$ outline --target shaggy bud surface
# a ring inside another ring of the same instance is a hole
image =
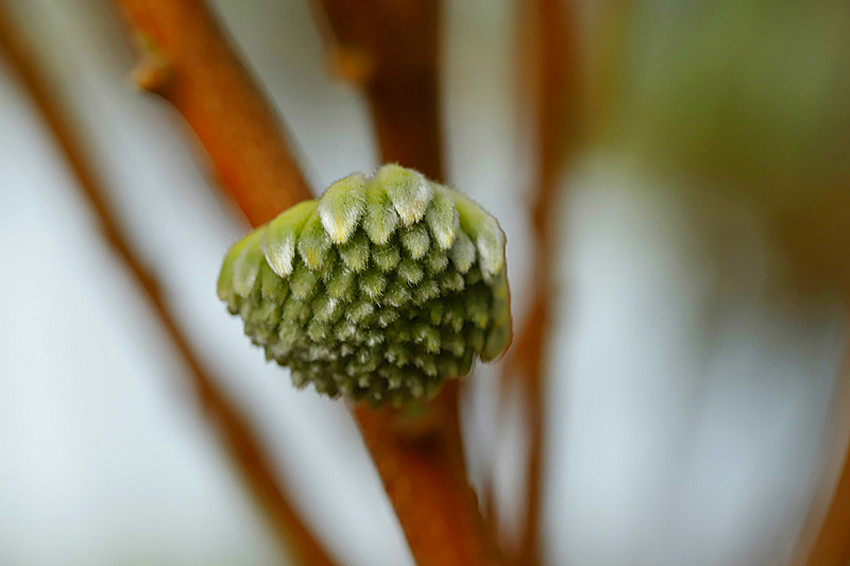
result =
[[[412,400],[434,397],[445,379],[467,375],[476,359],[491,361],[503,353],[512,337],[504,251],[505,237],[496,220],[475,203],[457,191],[430,181],[416,171],[392,164],[381,167],[371,179],[357,172],[332,184],[319,200],[299,203],[236,243],[227,254],[218,280],[218,295],[244,322],[246,335],[265,349],[266,357],[290,368],[294,384],[300,388],[311,383],[319,393],[378,404],[400,405]]]

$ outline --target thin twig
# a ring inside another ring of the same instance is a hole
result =
[[[263,448],[247,422],[195,356],[187,340],[169,311],[155,278],[151,276],[124,236],[105,199],[105,192],[70,126],[64,117],[61,107],[51,95],[47,82],[10,23],[0,16],[0,49],[5,53],[53,135],[76,176],[81,189],[99,220],[103,234],[139,283],[151,307],[188,368],[191,383],[222,444],[258,504],[263,510],[280,538],[301,564],[331,566],[335,564],[300,518],[280,487],[273,467],[264,454]]]
[[[553,245],[548,220],[559,180],[575,134],[577,65],[575,27],[568,17],[564,2],[547,0],[518,1],[521,35],[519,43],[522,49],[520,67],[525,73],[521,76],[522,98],[530,102],[530,120],[537,144],[531,211],[535,253],[531,309],[504,367],[503,385],[512,377],[518,378],[523,388],[529,431],[529,451],[526,478],[526,501],[524,521],[521,525],[519,547],[514,555],[515,563],[524,566],[535,566],[541,563],[541,543],[540,524],[542,501],[542,480],[544,445],[544,349],[548,330],[551,299]]]

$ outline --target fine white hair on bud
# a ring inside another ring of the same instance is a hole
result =
[[[278,276],[272,269],[267,262],[260,262],[260,270],[259,274],[260,280],[260,291],[263,299],[267,301],[282,304],[288,295],[290,290],[288,285],[284,284],[283,279]]]
[[[401,255],[398,247],[390,245],[380,245],[372,247],[372,260],[378,268],[385,272],[390,272],[396,267],[400,259]]]
[[[417,224],[403,230],[400,235],[401,242],[409,254],[412,259],[417,260],[421,258],[427,253],[430,246],[430,237],[426,228],[421,224]]]
[[[396,308],[404,307],[411,299],[411,295],[408,286],[402,283],[396,282],[389,286],[385,295],[385,303]]]
[[[299,263],[294,270],[290,278],[290,286],[292,294],[299,300],[304,301],[310,298],[317,289],[318,283],[318,278],[314,271],[310,270],[304,263]]]
[[[250,235],[251,241],[243,248],[234,262],[233,271],[233,286],[236,293],[242,295],[246,295],[250,293],[253,288],[256,281],[260,266],[260,262],[263,254],[258,244],[263,235],[265,230],[261,228]]]
[[[332,184],[319,200],[299,203],[233,245],[224,258],[216,291],[231,313],[242,317],[246,336],[265,350],[265,357],[289,368],[296,388],[312,384],[318,393],[377,405],[388,403],[396,406],[435,395],[446,379],[466,376],[476,359],[491,361],[502,354],[511,340],[510,299],[504,257],[504,236],[496,220],[471,200],[452,189],[429,180],[416,171],[393,164],[382,166],[371,179],[357,172]]]
[[[416,285],[421,281],[424,276],[424,272],[419,263],[410,258],[405,258],[398,264],[397,272],[399,279],[412,286]]]
[[[387,284],[386,276],[380,271],[376,269],[372,269],[367,271],[360,276],[359,281],[359,285],[360,289],[369,299],[376,300],[381,296]]]
[[[414,326],[412,332],[415,342],[424,345],[427,352],[435,354],[439,353],[441,344],[440,333],[432,326],[423,323],[419,323]]]
[[[321,219],[314,209],[309,218],[307,219],[300,236],[297,247],[299,254],[305,265],[311,269],[316,270],[320,269],[324,262],[325,256],[331,245],[330,238],[321,223]]]
[[[435,239],[442,250],[446,250],[451,247],[455,239],[459,226],[459,213],[447,189],[432,182],[434,193],[431,205],[426,212],[425,219]]]
[[[318,204],[318,211],[323,226],[330,237],[331,241],[338,244],[346,242],[355,230],[366,206],[366,177],[361,173],[354,173],[335,182],[327,189]]]
[[[217,294],[220,300],[227,303],[229,312],[235,315],[238,311],[240,301],[233,288],[234,265],[236,259],[251,241],[246,237],[233,245],[228,251],[225,257],[219,276],[217,284]]]
[[[505,236],[495,219],[470,199],[459,193],[455,193],[455,202],[459,215],[460,224],[464,231],[469,234],[474,243],[479,254],[479,263],[483,276],[488,279],[493,277],[501,270],[504,265]]]
[[[365,234],[359,233],[338,248],[340,257],[347,267],[355,272],[360,272],[368,266],[370,252],[368,239]]]
[[[414,289],[414,301],[417,305],[421,305],[432,299],[438,297],[440,292],[440,288],[436,281],[429,279],[424,281]]]
[[[449,257],[454,264],[455,268],[462,274],[466,274],[472,266],[476,257],[476,251],[475,246],[469,237],[461,230],[458,234],[452,247],[449,251]]]
[[[423,261],[429,273],[435,275],[444,271],[449,264],[449,260],[446,254],[438,250],[431,250],[426,256]]]
[[[354,295],[355,277],[355,273],[351,270],[344,266],[339,266],[333,276],[326,285],[329,296],[338,299],[350,298]]]
[[[319,294],[312,304],[313,313],[317,322],[322,323],[326,323],[334,320],[335,315],[340,311],[340,300],[332,297],[328,294]]]
[[[347,312],[348,321],[357,323],[362,321],[374,313],[375,308],[373,303],[366,301],[361,301],[350,306]]]
[[[397,164],[386,164],[375,173],[375,181],[384,187],[401,219],[406,226],[421,220],[433,196],[433,189],[430,182],[420,173],[414,170],[404,168]]]
[[[373,178],[368,184],[366,191],[366,208],[363,220],[363,229],[374,244],[382,245],[386,244],[399,223],[399,216],[385,187]]]
[[[315,211],[317,206],[315,201],[305,201],[295,205],[270,222],[260,243],[261,248],[269,265],[280,277],[286,277],[291,273],[296,252],[297,239],[305,223],[311,214]]]

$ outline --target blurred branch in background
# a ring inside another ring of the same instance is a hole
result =
[[[181,330],[170,313],[156,280],[151,276],[127,241],[104,198],[105,194],[74,133],[63,115],[60,104],[50,96],[50,89],[35,63],[28,55],[28,50],[14,30],[12,23],[0,16],[0,50],[5,54],[54,136],[77,178],[79,185],[101,224],[104,235],[142,287],[150,305],[188,368],[192,386],[211,421],[219,438],[258,504],[263,509],[282,543],[301,563],[320,566],[331,566],[335,564],[299,517],[278,483],[276,473],[249,425],[195,356]]]
[[[514,557],[516,564],[534,566],[541,563],[541,536],[540,531],[544,433],[544,351],[549,325],[549,313],[551,308],[553,248],[549,219],[558,187],[575,141],[578,118],[578,42],[575,15],[569,12],[568,3],[558,0],[536,0],[530,2],[521,1],[516,4],[519,22],[520,70],[519,80],[522,117],[526,119],[535,151],[532,165],[531,208],[534,249],[531,308],[517,336],[502,373],[502,399],[505,403],[509,397],[506,387],[515,380],[519,382],[529,429],[529,446],[526,476],[525,513],[521,527],[519,544]]]
[[[845,457],[839,479],[819,532],[806,562],[806,566],[846,566],[850,561],[850,459]],[[846,452],[848,447],[845,443],[842,447]],[[847,407],[843,406],[839,410],[847,411]]]
[[[337,76],[363,89],[367,97],[377,135],[382,162],[395,162],[418,169],[427,176],[444,182],[441,118],[439,108],[440,0],[369,0],[362,2],[351,2],[344,0],[312,0],[314,12],[324,39],[332,72]]]
[[[118,0],[155,59],[143,61],[142,71],[135,74],[141,85],[165,97],[185,116],[219,172],[225,190],[233,197],[253,226],[260,225],[294,203],[310,196],[276,126],[277,120],[230,49],[225,38],[202,2],[152,2],[145,0]],[[426,565],[492,564],[498,553],[475,508],[475,497],[464,478],[456,418],[446,430],[445,438],[420,451],[418,442],[409,443],[397,436],[393,413],[357,408],[355,413],[418,563]],[[428,39],[422,54],[435,60],[416,84],[406,82],[407,75],[376,82],[374,110],[379,127],[383,157],[416,167],[429,175],[441,177],[436,92],[436,26],[433,33],[423,32],[418,11],[407,32]],[[443,396],[456,412],[456,392],[448,387]],[[423,13],[436,25],[436,4]],[[395,89],[400,83],[411,90],[401,93]],[[392,107],[387,115],[385,105],[400,103],[401,107]],[[441,416],[442,402],[432,409]],[[147,81],[149,76],[163,80]]]
[[[821,481],[820,494],[814,498],[815,503],[806,522],[811,529],[804,527],[798,547],[811,543],[810,547],[805,549],[808,555],[804,566],[846,566],[850,561],[850,449],[846,432],[847,422],[850,418],[848,403],[850,396],[850,351],[845,356],[843,379],[837,389],[837,398],[834,409],[838,414],[836,421],[845,426],[838,426],[836,433],[837,440],[833,449],[834,458],[840,467],[837,484],[828,480],[833,477],[828,472]],[[823,515],[823,508],[817,502],[828,501]],[[806,536],[812,532],[816,533],[813,541]]]
[[[382,162],[395,162],[418,169],[430,177],[444,181],[441,117],[439,110],[439,74],[440,4],[439,0],[373,0],[357,3],[340,0],[318,0],[312,5],[326,44],[332,73],[365,90],[375,126]],[[424,565],[490,564],[501,561],[494,535],[481,517],[476,496],[466,478],[458,417],[458,383],[448,383],[429,409],[428,419],[433,423],[413,437],[397,422],[405,418],[392,410],[374,412],[364,408],[355,409],[360,426],[397,513],[417,562]]]

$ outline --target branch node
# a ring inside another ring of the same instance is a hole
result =
[[[143,90],[163,96],[173,75],[173,67],[170,60],[157,45],[153,38],[146,34],[136,33],[136,40],[139,50],[139,61],[131,73],[129,78],[132,83]]]
[[[374,59],[368,51],[357,47],[336,45],[327,53],[328,65],[332,75],[342,81],[357,86],[363,86],[370,82],[376,73],[377,67]]]

